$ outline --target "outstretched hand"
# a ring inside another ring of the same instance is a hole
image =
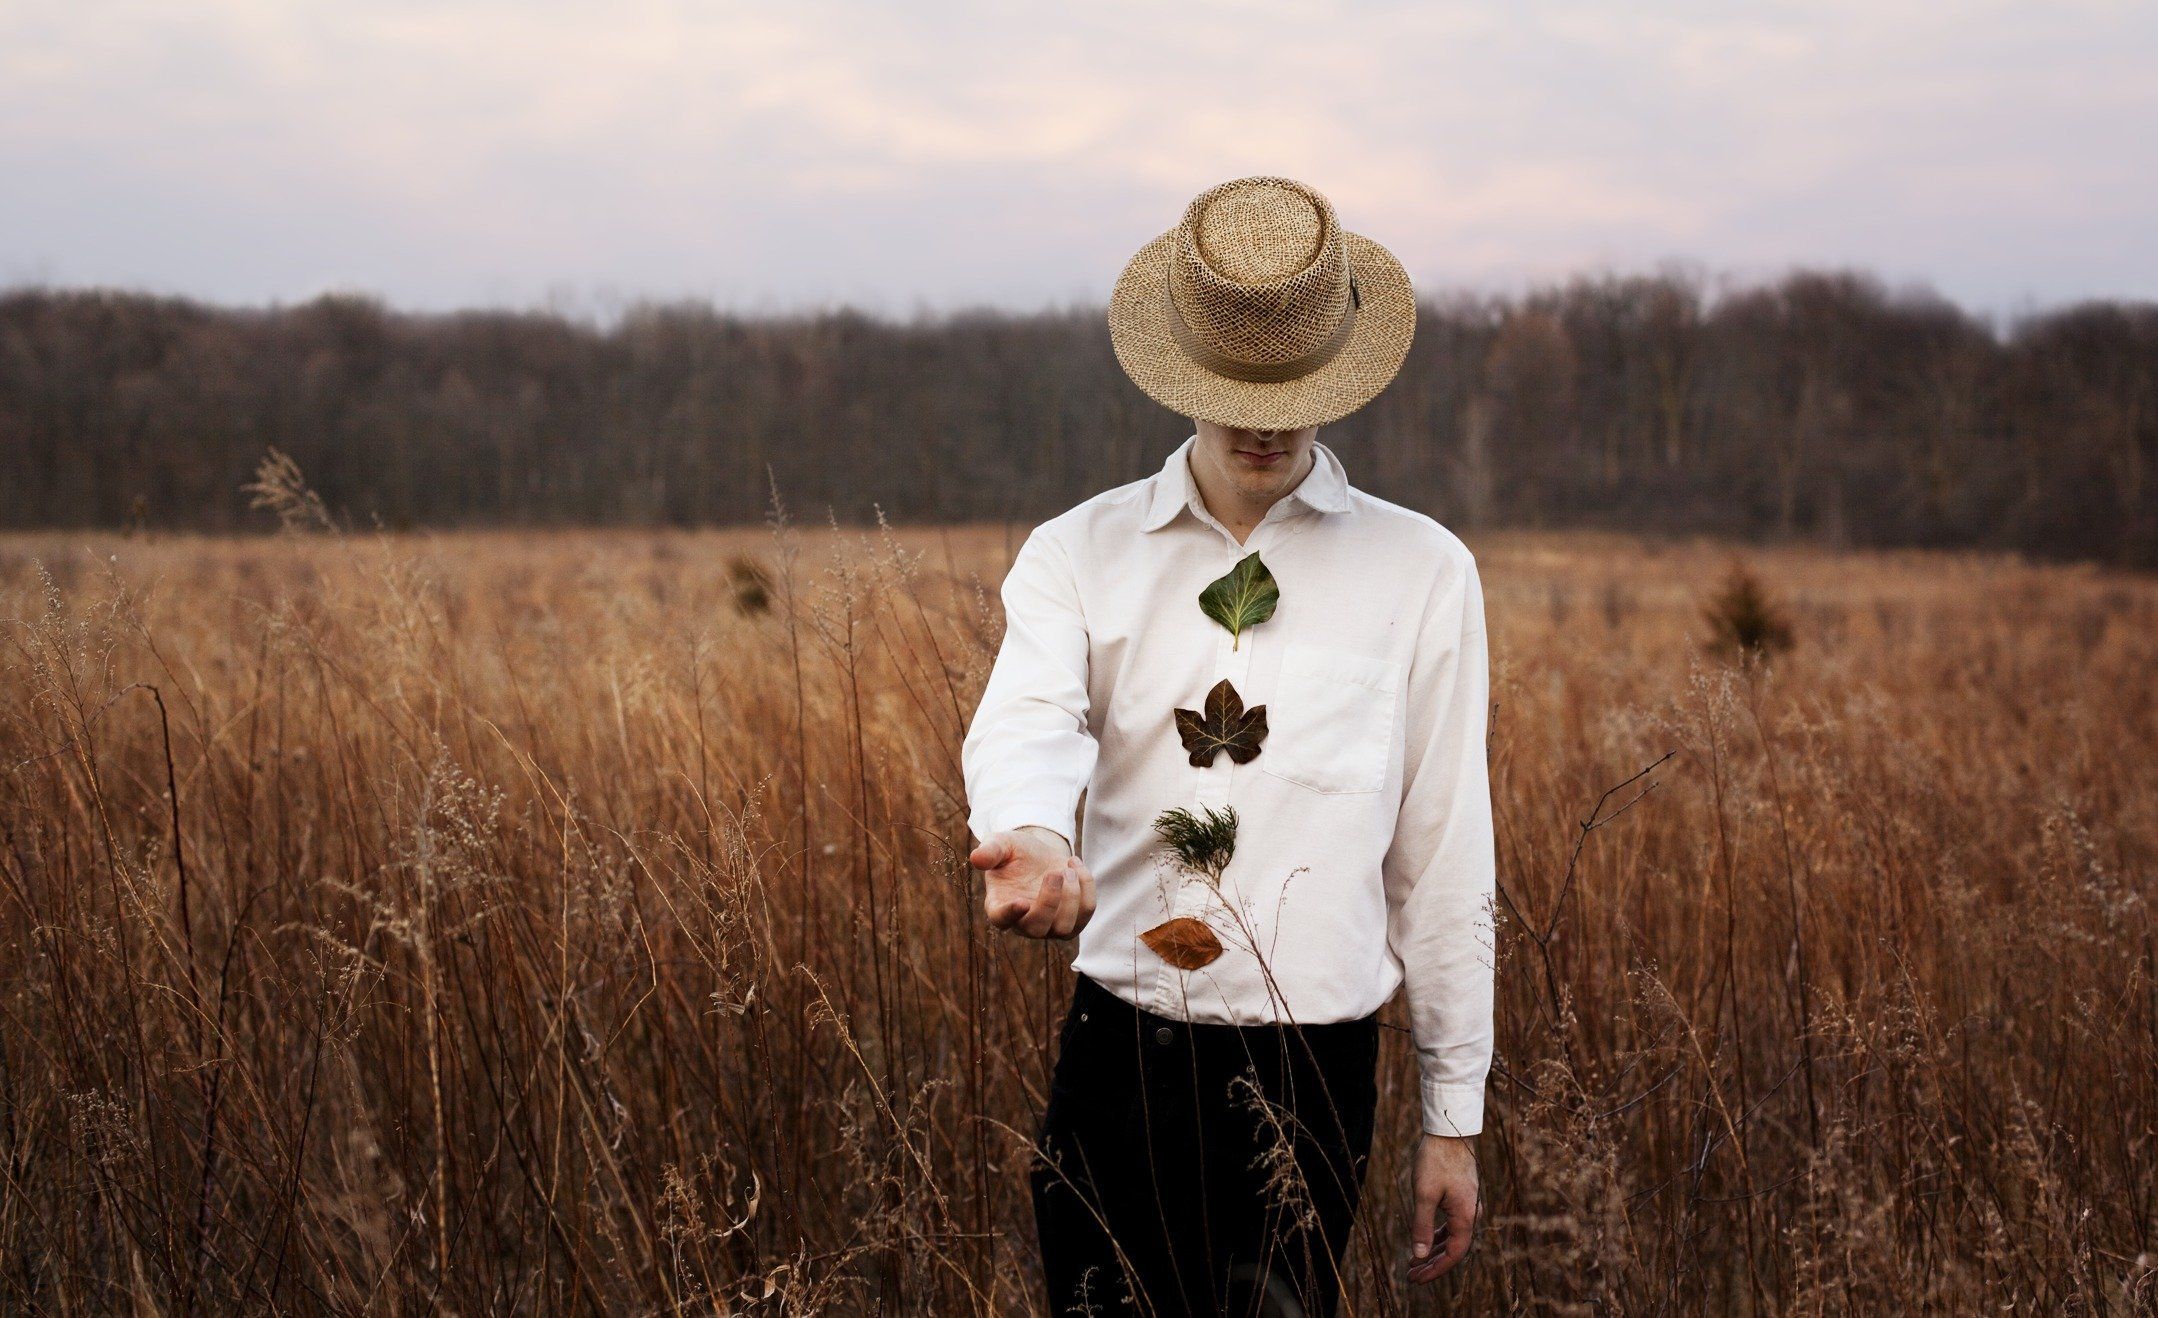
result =
[[[991,834],[969,856],[970,863],[985,874],[984,908],[989,925],[1034,938],[1072,938],[1090,920],[1095,908],[1095,880],[1085,864],[1072,854],[1062,838],[1047,829],[1030,826]]]

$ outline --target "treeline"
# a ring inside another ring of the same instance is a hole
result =
[[[243,528],[265,523],[240,491],[270,447],[290,453],[328,504],[361,525],[679,525],[760,519],[777,491],[796,518],[1035,521],[1109,485],[1147,473],[1189,428],[1132,388],[1116,368],[1100,312],[962,314],[897,324],[852,313],[750,318],[695,305],[646,306],[605,327],[546,313],[409,314],[346,295],[275,309],[234,309],[126,293],[26,289],[0,295],[0,525]],[[1590,526],[1869,545],[1977,546],[2158,566],[2158,305],[2093,303],[1996,326],[1931,295],[1892,292],[1860,274],[1802,273],[1771,285],[1717,290],[1684,275],[1583,280],[1520,298],[1448,297],[1425,306],[1409,362],[1377,402],[1324,432],[1365,487],[1461,528]]]

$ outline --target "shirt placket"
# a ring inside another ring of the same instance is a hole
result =
[[[1256,638],[1252,630],[1234,638],[1226,628],[1215,627],[1215,655],[1207,688],[1226,678],[1243,698],[1251,690],[1248,679]],[[1217,754],[1207,766],[1192,768],[1190,807],[1195,813],[1209,809],[1220,810],[1228,805],[1238,765],[1226,754]],[[1241,558],[1264,549],[1275,540],[1271,533],[1282,505],[1276,504],[1242,544],[1194,501],[1192,511],[1219,536],[1225,555],[1218,575],[1227,573]],[[1183,873],[1172,905],[1171,918],[1204,918],[1212,902],[1211,884],[1201,876]],[[1162,1015],[1174,1011],[1179,1001],[1179,973],[1164,960],[1157,968],[1155,987],[1156,1011]]]

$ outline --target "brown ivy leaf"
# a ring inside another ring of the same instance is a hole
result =
[[[1142,933],[1140,937],[1147,947],[1171,965],[1185,971],[1197,970],[1209,964],[1222,954],[1222,945],[1212,929],[1202,921],[1192,917],[1178,917]]]
[[[1207,693],[1203,712],[1180,708],[1174,710],[1175,724],[1193,766],[1204,767],[1212,763],[1218,751],[1227,751],[1235,764],[1248,763],[1260,753],[1260,745],[1268,730],[1264,704],[1246,711],[1238,693],[1228,679],[1222,679]]]

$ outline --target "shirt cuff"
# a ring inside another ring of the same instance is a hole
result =
[[[1044,801],[1030,801],[998,806],[978,813],[970,823],[978,842],[997,832],[1011,831],[1027,826],[1038,826],[1057,834],[1071,849],[1074,826],[1074,812],[1070,807]]]
[[[1477,1134],[1483,1129],[1484,1087],[1446,1084],[1426,1080],[1421,1083],[1423,1132],[1427,1134],[1458,1137]]]

